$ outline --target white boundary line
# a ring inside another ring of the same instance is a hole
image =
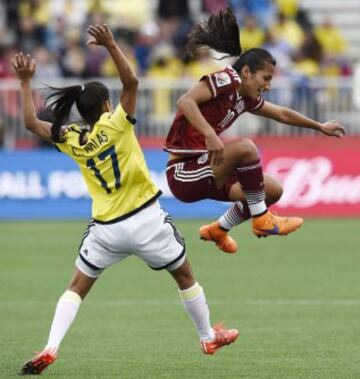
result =
[[[360,306],[360,299],[278,299],[263,299],[233,300],[235,301],[227,300],[213,300],[209,299],[208,301],[209,305],[224,305],[229,306],[233,305],[256,306]],[[124,299],[122,300],[84,300],[84,306],[140,306],[181,305],[181,300],[157,299]],[[52,305],[56,302],[55,298],[54,301],[5,301],[0,301],[0,306],[25,306]]]

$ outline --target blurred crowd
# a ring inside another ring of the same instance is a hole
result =
[[[317,76],[350,76],[352,70],[347,52],[348,46],[340,31],[329,17],[324,16],[323,22],[316,26],[311,23],[307,13],[299,6],[300,0],[0,0],[0,79],[15,77],[9,60],[17,51],[33,54],[37,63],[36,77],[43,84],[57,78],[111,78],[117,76],[117,71],[105,49],[86,45],[87,37],[86,28],[91,24],[108,24],[122,48],[140,76],[155,79],[157,84],[166,79],[166,84],[185,78],[199,79],[203,75],[221,68],[231,61],[208,58],[221,58],[221,56],[205,49],[198,52],[197,56],[189,56],[185,49],[188,32],[193,24],[230,5],[237,18],[240,28],[240,39],[243,51],[255,47],[263,47],[272,53],[277,60],[277,75],[291,80],[292,86],[291,94],[273,89],[269,95],[271,101],[280,102],[306,113],[313,118],[318,118],[321,100],[311,88],[311,78]],[[139,135],[154,136],[165,135],[175,111],[178,92],[160,86],[152,89],[151,97],[146,95],[146,102],[139,102],[137,114],[142,129],[138,131]],[[0,147],[14,148],[29,144],[28,134],[23,135],[19,110],[19,95],[17,91],[8,90],[0,94]],[[43,96],[36,91],[35,102],[40,118],[51,121],[51,115],[43,109]],[[327,95],[337,95],[333,87]]]
[[[79,77],[84,78],[117,76],[116,70],[104,49],[93,47],[86,47],[86,29],[89,24],[98,24],[107,23],[139,74],[151,78],[176,78],[187,76],[199,78],[203,74],[218,68],[224,62],[208,59],[209,52],[203,50],[197,57],[190,57],[185,50],[187,35],[193,23],[227,6],[232,7],[240,26],[240,38],[243,50],[255,47],[263,47],[268,50],[278,59],[278,75],[298,75],[302,77],[323,76],[346,76],[351,74],[351,67],[347,55],[348,46],[339,29],[335,26],[330,18],[325,16],[321,24],[313,25],[305,11],[299,7],[299,0],[123,0],[2,0],[0,4],[0,78],[14,77],[8,59],[19,50],[33,55],[37,62],[37,76],[42,79],[58,77]]]

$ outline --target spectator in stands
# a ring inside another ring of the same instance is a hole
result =
[[[160,39],[160,31],[159,27],[157,23],[153,21],[150,22],[146,23],[139,29],[136,37],[134,49],[135,49],[135,55],[137,60],[138,66],[138,72],[144,76],[150,64],[151,53]]]
[[[323,56],[323,51],[319,42],[311,29],[309,29],[304,31],[304,40],[299,50],[294,54],[293,73],[294,90],[292,107],[299,110],[306,109],[308,110],[307,115],[314,119],[318,119],[318,100],[315,93],[311,87],[311,78],[320,75],[320,67]]]
[[[48,50],[41,46],[38,46],[34,51],[34,58],[37,62],[37,66],[36,79],[43,79],[52,80],[50,79],[61,77],[61,70],[57,60],[54,58]]]
[[[20,24],[22,23],[31,24],[33,28],[32,33],[38,44],[44,44],[46,40],[47,28],[48,23],[51,18],[50,5],[50,1],[36,0],[21,0],[19,6]]]
[[[107,55],[103,61],[100,68],[100,75],[106,77],[116,77],[118,74],[116,66],[111,58]],[[134,53],[134,49],[128,44],[124,41],[123,41],[119,43],[119,45],[126,55],[128,60],[136,73],[137,70],[137,64],[136,59]]]
[[[270,28],[278,40],[282,40],[286,42],[294,49],[300,48],[304,38],[303,32],[300,26],[292,19],[286,17],[283,13],[279,12],[277,16],[276,22],[270,26]]]
[[[244,0],[247,13],[251,15],[256,18],[258,26],[259,24],[264,30],[273,22],[275,15],[275,9],[276,9],[272,0]]]
[[[257,19],[253,15],[249,14],[245,18],[244,26],[240,29],[240,39],[241,45],[244,51],[246,51],[254,47],[260,47],[264,42],[265,37],[263,29],[258,26]]]
[[[277,65],[276,76],[283,76],[288,74],[290,69],[291,64],[291,57],[293,53],[293,49],[288,42],[282,39],[277,39],[275,36],[274,30],[268,28],[265,33],[265,40],[262,48],[268,51],[272,56],[276,57],[277,61]]]
[[[324,18],[324,19],[321,25],[315,27],[315,34],[319,41],[326,56],[327,55],[334,55],[338,56],[344,55],[348,47],[348,45],[340,30],[334,24],[331,18],[328,16]]]
[[[213,72],[220,69],[221,65],[216,60],[212,59],[210,50],[206,49],[199,49],[192,57],[189,53],[185,54],[183,58],[184,67],[183,76],[197,79],[203,75]]]
[[[161,45],[153,51],[152,62],[148,71],[147,77],[151,79],[155,79],[158,83],[163,84],[164,87],[155,89],[153,96],[148,100],[152,102],[151,111],[151,122],[163,123],[166,122],[168,126],[169,119],[172,115],[171,90],[167,87],[181,76],[183,72],[183,65],[180,59],[175,57],[173,48],[169,45]]]
[[[348,44],[341,32],[340,29],[335,26],[331,18],[328,16],[324,18],[324,19],[322,24],[315,27],[315,34],[319,41],[321,45],[324,52],[324,64],[332,62],[333,69],[335,61],[339,67],[339,71],[341,75],[347,76],[351,74],[351,70],[348,57],[347,56]]]
[[[299,9],[299,0],[275,0],[275,2],[279,12],[285,16],[287,18],[289,18],[294,19],[298,13]]]

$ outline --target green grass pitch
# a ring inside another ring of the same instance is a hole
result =
[[[205,356],[200,352],[197,335],[179,300],[175,283],[166,272],[154,272],[140,261],[133,257],[105,272],[81,307],[78,317],[63,342],[58,361],[42,375],[51,378],[141,378],[198,379],[264,378],[360,378],[360,221],[354,220],[307,220],[299,231],[289,236],[257,239],[250,232],[248,223],[231,232],[240,246],[236,255],[227,255],[217,250],[212,244],[200,241],[196,232],[202,221],[178,221],[177,225],[186,238],[188,254],[199,283],[204,287],[211,310],[212,321],[225,320],[228,326],[240,328],[241,335],[237,342],[221,350],[214,356]],[[0,222],[0,264],[1,268],[0,305],[0,378],[15,378],[23,362],[44,346],[57,299],[63,292],[73,269],[73,264],[86,222]]]

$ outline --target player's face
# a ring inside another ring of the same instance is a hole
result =
[[[257,71],[253,73],[249,70],[248,72],[244,72],[241,79],[242,79],[241,91],[243,95],[253,98],[258,98],[262,93],[270,90],[271,82],[275,72],[275,67],[270,63],[266,62],[264,68]]]

